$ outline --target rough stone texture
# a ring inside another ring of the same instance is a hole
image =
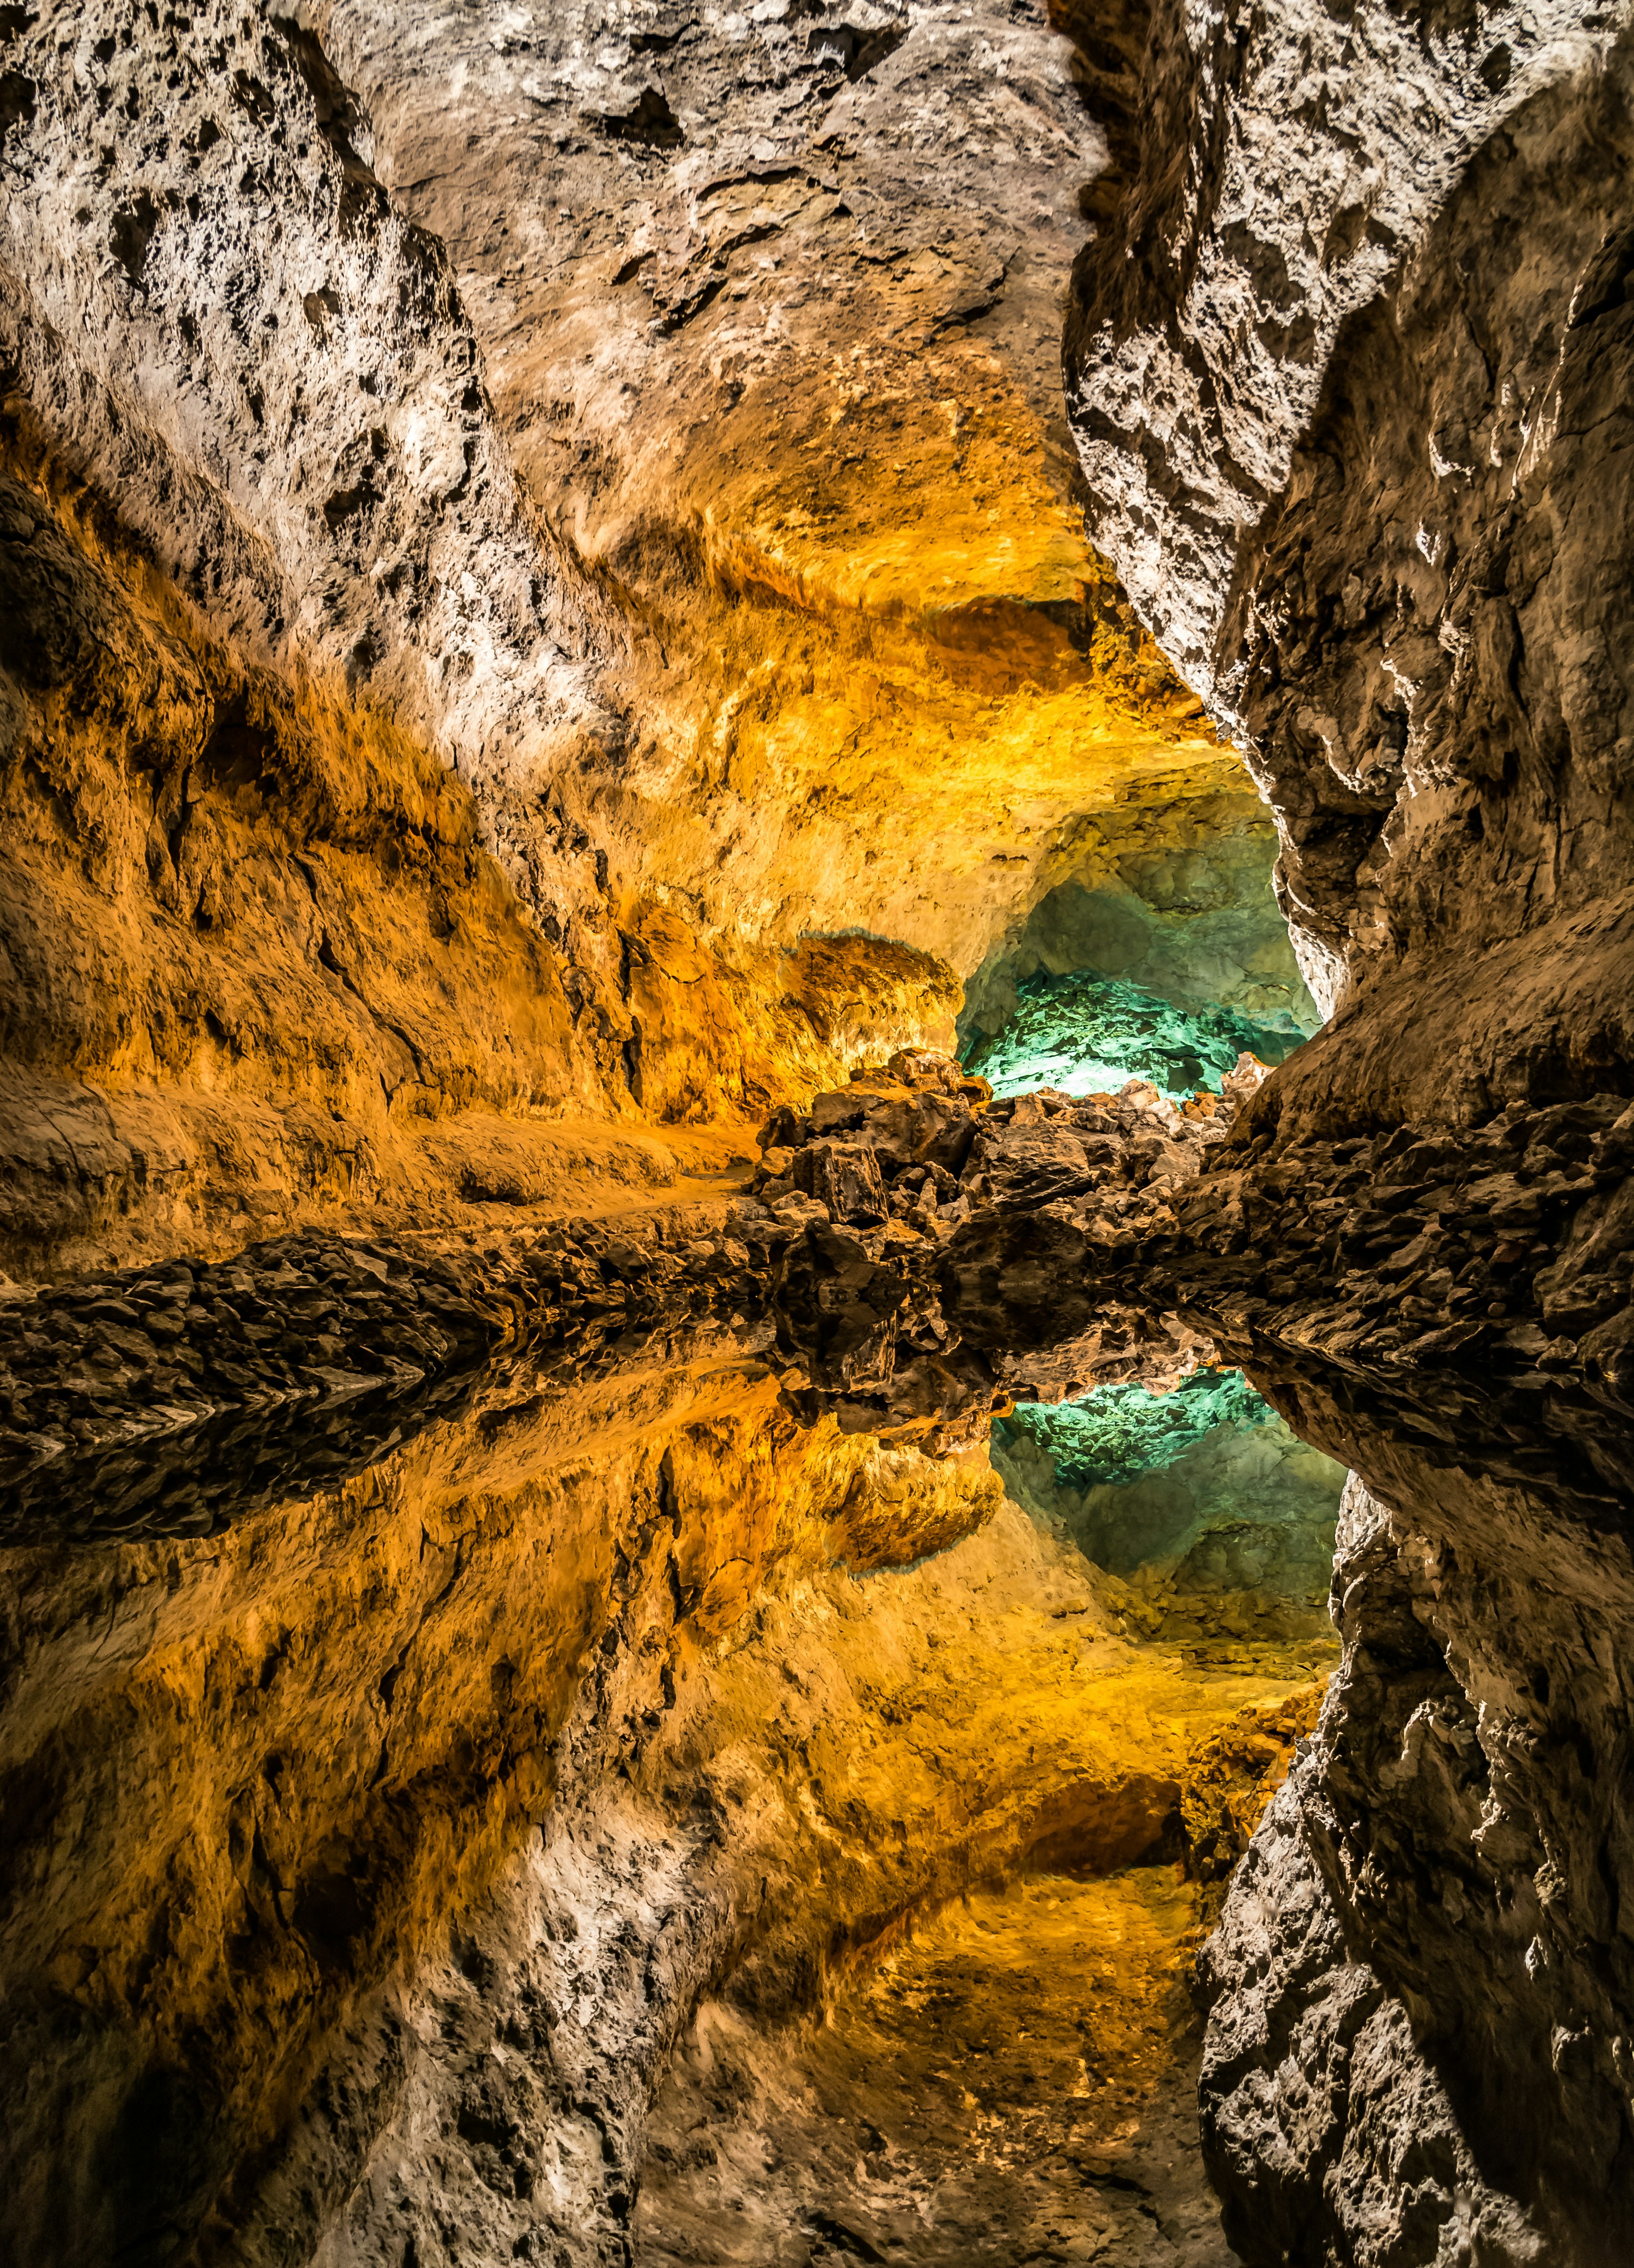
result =
[[[1080,1160],[1066,1180],[1005,1171],[1002,1134],[989,1169],[996,1193],[954,1227],[928,1279],[957,1365],[1051,1375],[1051,1348],[1077,1360],[1084,1313],[1100,1334],[1126,1309],[1243,1365],[1304,1439],[1363,1474],[1393,1513],[1342,1538],[1336,1610],[1346,1653],[1317,1741],[1261,1843],[1209,1962],[1214,2012],[1204,2073],[1205,2131],[1234,2241],[1248,2260],[1432,2260],[1464,2231],[1480,2258],[1597,2260],[1626,2237],[1629,1998],[1618,1921],[1627,1860],[1620,1806],[1627,1713],[1616,1674],[1631,1580],[1624,1510],[1630,1473],[1626,1240],[1630,1109],[1620,1093],[1500,1111],[1481,1124],[1405,1123],[1369,1138],[1319,1136],[1316,1108],[1342,1122],[1352,1097],[1327,1100],[1302,1056],[1260,1084],[1218,1143],[1196,1146],[1157,1197],[1095,1226],[1103,1197]],[[870,1299],[858,1232],[809,1232],[834,1274],[819,1314]],[[905,1408],[912,1366],[838,1402],[843,1422],[885,1423]],[[1034,1098],[1036,1123],[1072,1130],[1080,1105]],[[1158,1100],[1133,1088],[1104,1116],[1115,1150],[1118,1108],[1154,1116]],[[913,1098],[928,1132],[946,1106]],[[864,1087],[852,1108],[865,1133],[872,1105]]]
[[[1195,7],[1182,3],[1145,11],[1142,68],[1118,73],[1123,101],[1140,121],[1110,219],[1076,269],[1069,339],[1070,408],[1091,487],[1091,517],[1112,534],[1130,597],[1181,669],[1211,678],[1222,664],[1225,615],[1262,510],[1287,489],[1297,448],[1317,412],[1348,316],[1380,299],[1466,185],[1466,169],[1512,117],[1553,88],[1578,104],[1626,23],[1623,11],[1501,5],[1420,12],[1374,4],[1341,17],[1303,4],[1262,21],[1237,6]]]
[[[1344,1659],[1319,1735],[1262,1831],[1213,1953],[1204,2128],[1235,2242],[1254,2263],[1547,2259],[1591,2266],[1629,2248],[1630,2102],[1622,2065],[1630,2018],[1618,1924],[1630,1876],[1616,1809],[1627,1724],[1607,1666],[1627,1648],[1624,1161],[1630,1046],[1627,523],[1629,19],[1623,9],[1153,9],[1130,97],[1123,204],[1075,273],[1068,400],[1089,483],[1089,523],[1159,641],[1236,736],[1278,820],[1280,889],[1314,991],[1338,1014],[1272,1078],[1175,1212],[1182,1232],[1153,1285],[1246,1367],[1303,1435],[1353,1466],[1389,1519],[1340,1559]]]
[[[1432,2259],[1456,2242],[1470,2260],[1505,2264],[1607,2254],[1626,2238],[1618,2200],[1605,2188],[1605,2154],[1616,2151],[1616,2117],[1573,2138],[1581,2181],[1597,2159],[1593,2192],[1542,2194],[1535,2214],[1515,2201],[1535,2139],[1521,2131],[1540,2110],[1513,2099],[1516,2043],[1499,2033],[1537,2019],[1507,1996],[1501,2014],[1491,2007],[1479,1964],[1445,1942],[1476,1933],[1519,1828],[1510,1793],[1490,1777],[1468,1700],[1414,1605],[1425,1590],[1397,1560],[1387,1513],[1351,1483],[1335,1580],[1347,1657],[1316,1731],[1257,1832],[1202,1961],[1205,1991],[1213,2001],[1202,2080],[1210,2161],[1228,2202],[1227,2225],[1247,2257],[1375,2258],[1387,2244],[1401,2257]],[[1392,1787],[1391,1842],[1406,1832],[1436,1883],[1418,1885],[1408,1940],[1392,1944],[1380,1869],[1366,1861],[1384,1824],[1366,1795],[1381,1764]],[[1553,2063],[1573,2036],[1556,2029]],[[1427,1937],[1444,1940],[1426,1963]],[[1529,1970],[1545,1957],[1535,1940]]]
[[[933,1451],[985,1439],[990,1415],[1017,1397],[1056,1402],[1120,1378],[1171,1384],[1210,1358],[1210,1343],[1146,1287],[1137,1256],[1173,1222],[1172,1204],[1265,1073],[1245,1055],[1218,1095],[1202,1095],[1181,1109],[1139,1079],[1118,1094],[1078,1100],[1047,1092],[994,1103],[946,1057],[904,1050],[879,1074],[856,1074],[847,1089],[818,1094],[808,1117],[784,1110],[763,1129],[757,1192],[778,1219],[801,1222],[805,1234],[784,1249],[771,1288],[780,1349],[800,1366],[785,1382],[792,1407],[808,1420],[832,1410],[847,1430],[894,1432]],[[1093,1251],[1104,1270],[1085,1270]]]
[[[1154,12],[1140,173],[1122,217],[1079,264],[1069,342],[1072,411],[1091,487],[1090,522],[1170,654],[1233,725],[1279,820],[1284,900],[1324,1006],[1417,948],[1424,960],[1454,930],[1473,946],[1536,930],[1625,887],[1611,845],[1628,826],[1620,762],[1623,460],[1617,429],[1627,349],[1619,239],[1628,122],[1624,11],[1474,9],[1421,19],[1378,5],[1341,20],[1312,7],[1262,25],[1240,11]]]
[[[464,1401],[506,1366],[583,1381],[601,1369],[666,1351],[681,1360],[730,1321],[743,1348],[770,1341],[766,1300],[777,1249],[799,1232],[743,1202],[654,1210],[612,1224],[589,1219],[520,1230],[482,1250],[338,1238],[287,1238],[248,1248],[230,1263],[85,1280],[17,1298],[0,1307],[0,1472],[6,1537],[208,1535],[247,1513],[302,1493],[344,1457],[367,1466],[404,1433]]]
[[[483,849],[471,792],[379,712],[306,675],[252,663],[153,570],[129,528],[41,446],[35,421],[13,405],[7,478],[0,543],[6,799],[15,814],[0,881],[5,985],[0,1061],[0,1262],[22,1274],[115,1254],[233,1249],[250,1232],[323,1219],[377,1227],[480,1219],[493,1208],[674,1182],[746,1153],[588,1126],[570,1115],[605,1106],[659,1118],[770,1101],[834,1076],[881,1037],[948,1027],[956,994],[950,974],[922,951],[848,936],[748,954],[762,977],[702,956],[659,909],[632,919],[606,1000],[563,962]],[[637,1030],[700,1035],[703,1056],[644,1057]]]
[[[962,1462],[919,1488],[903,1442],[957,1448],[1010,1396],[1238,1361],[1303,1437],[1363,1476],[1341,1565],[1342,1676],[1233,1894],[1208,1966],[1207,2145],[1246,2258],[1410,2268],[1463,2257],[1595,2268],[1634,2246],[1627,1780],[1630,983],[1627,8],[1174,1],[1060,18],[932,4],[852,12],[316,11],[298,20],[56,4],[0,21],[3,228],[7,1266],[87,1265],[121,1300],[178,1251],[217,1256],[397,1192],[381,1248],[397,1329],[434,1279],[392,1265],[416,1207],[593,1211],[564,1182],[665,1182],[730,1152],[635,1138],[649,1123],[774,1109],[757,1202],[765,1260],[613,1233],[696,1320],[750,1283],[777,1330],[778,1373],[718,1333],[609,1349],[577,1383],[497,1366],[391,1435],[322,1422],[298,1483],[253,1428],[227,1443],[236,1517],[183,1539],[8,1550],[5,2131],[13,2246],[29,2261],[616,2259],[626,2250],[648,2098],[701,1996],[774,2028],[820,1999],[839,1957],[991,1867],[1138,1857],[1167,1821],[1217,1879],[1307,1713],[1291,1677],[1236,1678],[1131,1636],[1128,1594],[1043,1543]],[[1137,812],[1159,850],[1190,842],[1232,778],[1203,701],[1266,785],[1302,964],[1332,1024],[1264,1082],[1180,1111],[1149,1090],[997,1108],[928,1058],[843,1084],[902,1041],[948,1042],[958,987]],[[153,1476],[118,1460],[135,1395],[166,1388],[147,1304],[83,1329],[63,1287],[12,1305],[21,1397],[78,1395],[122,1517]],[[551,1260],[546,1307],[637,1317],[620,1263],[573,1233]],[[1069,315],[1067,431],[1053,389],[1056,298],[1087,225]],[[42,1316],[115,1383],[35,1360]],[[350,1242],[342,1343],[371,1347]],[[627,1150],[567,1123],[593,1107],[630,1125]],[[276,1325],[202,1311],[233,1345]]]
[[[1267,1064],[1281,1061],[1300,1043],[1300,1034],[1284,1011],[1277,1015],[1281,1029],[1252,1020],[1234,1009],[1203,1005],[1187,1008],[1124,977],[1103,976],[1080,968],[1075,974],[1022,980],[1014,1013],[995,1041],[968,1055],[969,1067],[991,1082],[996,1095],[1016,1101],[1044,1089],[1079,1097],[1120,1091],[1130,1078],[1150,1082],[1170,1100],[1185,1103],[1206,1091],[1215,1094],[1245,1053]]]
[[[853,14],[774,4],[761,10],[522,7],[498,31],[480,18],[328,7],[322,36],[371,115],[376,166],[405,210],[447,245],[523,483],[563,550],[626,608],[637,634],[612,674],[629,696],[629,744],[618,771],[570,787],[607,835],[615,869],[660,869],[683,921],[793,935],[864,924],[971,968],[1018,903],[1069,872],[1085,814],[1146,794],[1161,802],[1237,777],[1084,540],[1059,385],[1060,296],[1083,234],[1080,195],[1106,166],[1106,139],[1041,8],[919,0]],[[673,114],[673,128],[637,122],[644,89]]]
[[[985,1300],[970,1285],[994,1240],[1025,1233],[1041,1206],[1057,1205],[1067,1238],[1104,1235],[1125,1260],[1167,1213],[1167,1198],[1224,1133],[1262,1071],[1244,1058],[1226,1097],[1203,1096],[1188,1116],[1137,1081],[1119,1098],[995,1104],[948,1057],[905,1050],[888,1065],[771,1123],[754,1198],[516,1229],[486,1246],[297,1236],[259,1244],[214,1267],[173,1262],[18,1294],[0,1307],[0,1474],[11,1484],[11,1528],[111,1533],[133,1521],[157,1533],[206,1533],[297,1471],[282,1462],[254,1482],[226,1440],[274,1440],[298,1405],[364,1395],[385,1421],[394,1407],[425,1411],[503,1348],[583,1372],[605,1347],[716,1317],[754,1329],[805,1366],[784,1375],[790,1406],[807,1422],[831,1407],[849,1430],[889,1431],[942,1451],[985,1435],[988,1413],[1019,1389],[1056,1399],[1099,1376],[1170,1379],[1193,1366],[1207,1344],[1136,1295],[1111,1312],[1080,1296],[1029,1310],[1018,1278]],[[213,1500],[201,1500],[188,1469],[206,1436],[215,1443]]]
[[[1196,1755],[1246,1707],[1271,1720],[1300,1676],[1265,1664],[1247,1674],[1128,1636],[1081,1557],[1037,1535],[980,1462],[949,1466],[924,1488],[890,1449],[790,1425],[761,1366],[722,1347],[556,1389],[502,1371],[471,1404],[334,1487],[206,1537],[5,1553],[5,2111],[14,2257],[42,2263],[121,2250],[135,2260],[387,2262],[622,2259],[651,2096],[677,2031],[711,1986],[749,2021],[777,2025],[819,2003],[835,1969],[916,1908],[1011,1875],[1032,1852],[1055,1866],[1118,1867],[1174,1833]]]
[[[8,790],[23,821],[0,913],[18,1010],[7,1126],[19,1186],[13,1266],[36,1226],[94,1259],[121,1217],[154,1248],[231,1249],[238,1198],[262,1232],[407,1191],[445,1210],[474,1182],[553,1177],[552,1144],[522,1120],[607,1110],[668,1123],[758,1114],[903,1041],[948,1042],[959,983],[1016,912],[1071,871],[1089,814],[1217,792],[1238,773],[1083,540],[1056,367],[1059,299],[1105,143],[1042,17],[921,4],[830,23],[825,15],[457,14],[170,12],[55,1],[7,28],[0,328],[9,465],[28,491],[7,566],[17,631],[4,718]],[[99,613],[114,627],[99,657],[83,645]]]
[[[1195,2016],[1185,1991],[1185,1940],[1196,1925],[1199,1893],[1165,1867],[1086,1881],[1048,1873],[961,1900],[837,1990],[821,2023],[758,2034],[729,2007],[706,2002],[684,2040],[656,2109],[634,2236],[641,2268],[707,2262],[766,2268],[804,2252],[814,2263],[870,2258],[946,2268],[1025,2258],[1130,2263],[1130,2268],[1227,2268],[1231,2258],[1195,2145]]]

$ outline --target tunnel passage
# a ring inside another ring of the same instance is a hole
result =
[[[1150,2106],[1100,2093],[1119,2000],[1185,2095],[1185,2057],[1086,1946],[1149,1943],[1134,1868],[1162,1892],[1154,1979],[1211,1908],[1278,1773],[1291,1771],[1216,1934],[1202,2101],[1234,2242],[1258,2262],[1630,2257],[1628,1702],[1634,1361],[1628,616],[1630,10],[1253,10],[917,0],[816,26],[835,0],[748,11],[323,9],[321,32],[253,10],[7,10],[0,512],[0,725],[9,772],[0,912],[0,1452],[25,1466],[26,1501],[0,1506],[0,1801],[8,2245],[20,2261],[169,2268],[618,2268],[675,2253],[694,2173],[697,2258],[747,2259],[757,2220],[799,2268],[902,2254],[941,2197],[946,2268],[979,2248],[1171,2268],[1173,2203],[1120,2130]],[[1340,1524],[1343,1660],[1314,1730],[1324,1491],[1223,1362],[1359,1477]],[[1270,894],[1270,827],[1221,732],[1276,801],[1284,897],[1331,1026],[1315,1035]],[[1004,1498],[986,1455],[995,1409],[1034,1510]],[[1085,1440],[1081,1404],[1174,1453]],[[961,971],[968,988],[962,1080],[942,1062]],[[747,1145],[779,1112],[752,1197]]]
[[[1147,1079],[1176,1101],[1203,1087],[1215,1091],[1244,1049],[1269,1065],[1282,1062],[1321,1020],[1301,976],[1272,883],[1277,837],[1270,814],[1245,780],[1167,800],[1134,799],[1075,821],[1071,870],[1026,910],[969,980],[958,1024],[959,1049],[968,1070],[984,1075],[1000,1097],[1048,1086],[1076,1096],[1119,1088],[1131,1076]]]
[[[1338,1652],[1326,1609],[1344,1468],[1302,1441],[1238,1370],[1199,1368],[1164,1395],[1135,1381],[1110,1383],[1078,1400],[1056,1404],[1024,1403],[994,1420],[990,1455],[1010,1496],[1098,1565],[1129,1586],[1138,1626],[1173,1642],[1273,1649],[1293,1643],[1315,1671],[1330,1668]]]

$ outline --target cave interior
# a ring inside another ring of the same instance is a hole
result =
[[[504,8],[38,0],[0,18],[0,2112],[16,2268],[1605,2268],[1634,2254],[1634,4],[1181,0],[518,0]]]

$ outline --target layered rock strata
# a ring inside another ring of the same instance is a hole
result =
[[[769,1241],[778,1232],[757,1207],[729,1204],[681,1210],[658,1208],[612,1224],[581,1219],[530,1228],[481,1250],[336,1238],[282,1239],[247,1248],[233,1262],[75,1281],[17,1296],[2,1311],[8,1344],[9,1477],[29,1462],[71,1449],[107,1449],[200,1421],[227,1406],[252,1410],[287,1400],[382,1384],[401,1387],[480,1366],[501,1349],[544,1345],[583,1364],[597,1344],[663,1320],[764,1305]],[[760,1269],[733,1230],[759,1231]]]
[[[346,1239],[285,1239],[247,1248],[232,1263],[86,1280],[13,1300],[0,1313],[9,1424],[0,1445],[7,1539],[207,1535],[268,1505],[296,1499],[334,1479],[343,1464],[362,1469],[431,1419],[451,1416],[501,1373],[581,1388],[594,1376],[667,1356],[684,1364],[722,1336],[746,1353],[770,1341],[764,1310],[780,1228],[754,1206],[728,1203],[653,1211],[617,1225],[577,1220],[519,1233],[482,1251]]]

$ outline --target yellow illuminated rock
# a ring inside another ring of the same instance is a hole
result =
[[[41,1993],[18,2043],[26,2055],[70,2024],[27,2115],[59,2138],[38,2161],[89,2165],[109,2088],[166,2102],[170,2155],[140,2179],[212,2230],[201,2258],[254,2257],[288,2215],[316,2241],[327,2152],[367,2148],[377,2198],[398,2176],[423,2193],[424,2136],[467,2119],[468,2085],[508,2039],[527,2088],[568,2061],[606,2104],[616,2151],[640,2154],[641,2106],[676,2021],[725,1962],[738,2006],[772,2021],[821,2005],[851,1958],[916,1911],[1038,1863],[1101,1870],[1137,1859],[1172,1829],[1202,1746],[1250,1710],[1267,1723],[1309,1674],[1299,1660],[1242,1674],[1122,1636],[1095,1572],[1004,1499],[984,1457],[941,1466],[783,1418],[760,1368],[726,1357],[563,1388],[497,1376],[467,1418],[429,1432],[358,1480],[206,1541],[6,1555],[7,1625],[33,1631],[11,1664],[3,1759],[11,1835],[6,1972]],[[566,2112],[541,2117],[529,2146],[586,2214],[607,2210]],[[499,2208],[454,2154],[438,2176],[445,2209],[491,2219]],[[120,2176],[87,2191],[92,2222],[129,2194]],[[555,2018],[533,2051],[524,2012],[546,2004]]]
[[[1186,1987],[1186,1947],[1198,1914],[1197,1893],[1169,1867],[1137,1867],[1098,1880],[1034,1873],[1000,1890],[975,1890],[905,1932],[879,1960],[839,1989],[821,2019],[768,2036],[727,2004],[707,2003],[690,2029],[657,2108],[636,2228],[636,2258],[645,2268],[673,2262],[780,2263],[799,2234],[820,2229],[856,2257],[946,2264],[1001,2256],[1122,2263],[1229,2261],[1196,2151],[1196,2020]]]

